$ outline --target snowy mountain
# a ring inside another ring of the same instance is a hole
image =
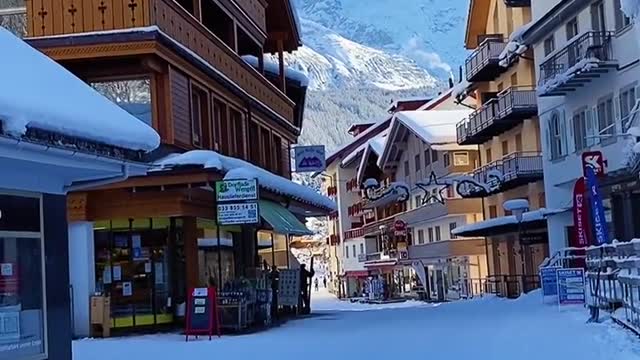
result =
[[[434,96],[446,86],[447,79],[464,60],[466,53],[463,47],[465,21],[469,0],[374,0],[365,2],[361,0],[293,0],[299,14],[304,46],[286,59],[289,65],[309,75],[311,81],[307,104],[305,122],[300,142],[305,143],[324,144],[331,150],[349,140],[346,130],[353,123],[377,121],[386,116],[384,110],[392,100],[409,96]]]

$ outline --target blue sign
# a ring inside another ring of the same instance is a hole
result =
[[[600,195],[599,188],[596,176],[592,167],[586,167],[588,190],[590,194],[593,230],[597,244],[600,245],[608,243],[608,228],[603,203]]]
[[[585,274],[583,268],[574,268],[570,269],[557,269],[558,295],[558,301],[559,305],[585,304],[586,300]]]
[[[545,267],[540,270],[540,275],[542,287],[543,296],[554,296],[558,295],[557,269],[558,271],[562,267]]]

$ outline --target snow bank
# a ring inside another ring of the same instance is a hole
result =
[[[513,199],[511,200],[505,201],[503,205],[504,209],[508,211],[513,211],[523,209],[528,209],[529,207],[529,201],[526,199]]]
[[[0,26],[0,48],[3,49],[2,64],[0,68],[0,121],[5,132],[11,136],[20,137],[25,134],[28,128],[36,128],[119,147],[135,150],[151,151],[159,146],[160,137],[153,129],[101,95],[84,82],[76,77],[60,65],[22,41]]]
[[[285,66],[285,77],[296,81],[300,82],[302,87],[309,87],[309,79],[307,75],[300,71],[293,69],[289,67]],[[280,71],[279,64],[275,62],[270,60],[268,57],[264,57],[264,69],[271,73],[279,74]],[[257,57],[250,55],[246,55],[242,56],[243,60],[255,68],[258,68],[259,64],[259,61]]]
[[[240,179],[245,178],[258,180],[260,186],[270,191],[292,197],[311,204],[332,210],[337,210],[335,202],[310,188],[299,184],[242,160],[218,154],[217,152],[205,150],[195,150],[180,154],[174,154],[159,160],[154,164],[157,170],[171,169],[175,167],[193,165],[198,165],[208,169],[215,169],[225,173],[225,179]]]
[[[370,311],[422,307],[434,307],[435,305],[427,304],[423,302],[412,300],[398,303],[380,304],[369,304],[356,302],[352,302],[345,300],[339,300],[332,294],[323,289],[319,292],[312,293],[312,298],[311,305],[314,312],[319,311],[323,312],[332,311],[345,312],[343,311],[352,312]]]

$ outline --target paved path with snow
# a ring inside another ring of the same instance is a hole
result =
[[[532,295],[518,300],[507,300],[491,298],[429,306],[418,302],[377,306],[341,302],[324,293],[319,293],[313,300],[314,312],[317,316],[302,320],[292,321],[281,327],[265,332],[243,336],[229,336],[211,341],[184,342],[184,337],[177,335],[159,335],[101,340],[83,340],[74,342],[74,360],[107,360],[140,358],[157,360],[218,358],[229,359],[319,360],[332,359],[387,359],[398,358],[442,360],[447,359],[509,360],[565,360],[569,359],[592,360],[640,360],[640,339],[608,322],[600,324],[586,324],[587,311],[581,307],[566,308],[560,311],[554,306],[541,304],[539,296]]]

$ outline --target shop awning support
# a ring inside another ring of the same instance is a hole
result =
[[[290,236],[288,233],[286,236],[286,257],[287,269],[290,269]]]
[[[272,262],[272,266],[274,267],[276,266],[275,251],[275,246],[274,235],[272,231],[271,233],[271,248]]]

